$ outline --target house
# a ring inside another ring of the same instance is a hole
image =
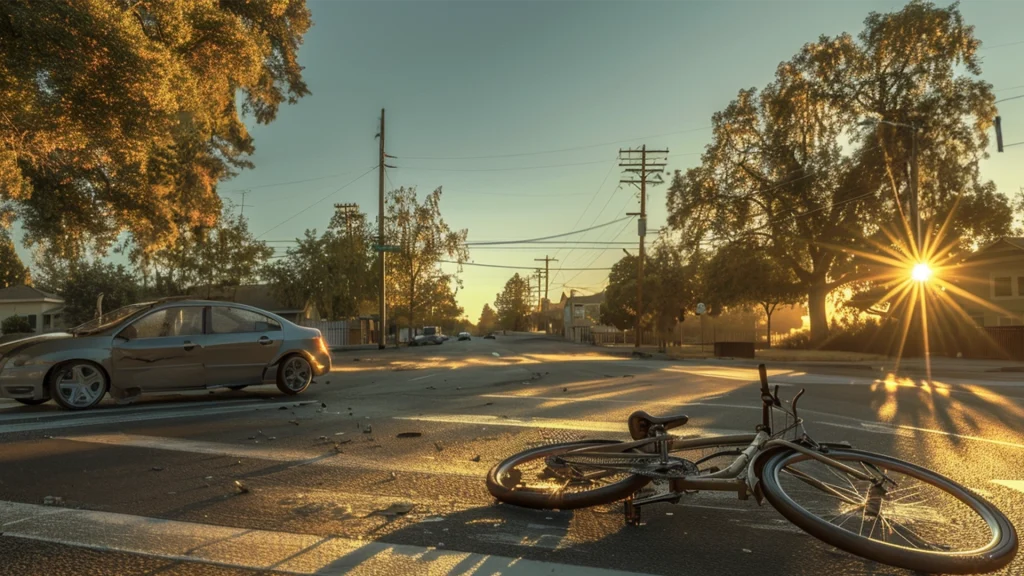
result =
[[[261,284],[219,288],[196,287],[190,292],[190,297],[200,299],[221,300],[234,302],[251,306],[273,313],[295,323],[300,324],[313,320],[319,320],[320,316],[314,304],[308,302],[302,307],[291,306],[277,298],[269,285]]]
[[[64,306],[64,301],[61,297],[27,285],[18,285],[0,289],[0,321],[14,315],[27,317],[30,326],[34,332],[47,332],[63,329],[62,313]]]
[[[1004,237],[972,254],[953,272],[956,282],[962,289],[971,294],[974,298],[961,298],[960,304],[977,325],[987,327],[1024,325],[1024,237]]]
[[[561,309],[563,316],[564,335],[566,339],[579,342],[590,340],[590,336],[593,331],[600,331],[605,328],[600,324],[600,311],[601,305],[605,300],[605,292],[587,296],[577,295],[573,290],[568,298],[563,292],[561,300],[558,304],[553,306]]]

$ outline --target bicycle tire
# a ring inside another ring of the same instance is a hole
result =
[[[492,468],[487,475],[487,488],[494,497],[503,502],[524,507],[538,509],[556,509],[563,510],[584,508],[606,504],[625,499],[648,484],[651,480],[641,475],[630,475],[619,481],[585,492],[548,492],[517,490],[507,487],[501,480],[509,470],[515,469],[516,465],[581,448],[622,443],[614,440],[587,440],[541,446],[518,453],[506,459]]]
[[[858,450],[833,449],[827,454],[831,459],[871,463],[913,478],[946,492],[967,506],[987,523],[993,532],[991,541],[982,548],[960,552],[946,552],[915,549],[891,543],[879,542],[837,526],[807,510],[786,493],[779,481],[779,473],[788,466],[803,461],[808,461],[811,457],[796,451],[788,450],[771,457],[762,468],[759,478],[764,496],[772,506],[791,522],[809,534],[831,545],[856,555],[885,564],[914,571],[930,573],[967,574],[990,572],[1003,568],[1013,560],[1018,547],[1017,534],[1012,524],[1003,513],[985,499],[946,477],[920,466],[887,456]]]

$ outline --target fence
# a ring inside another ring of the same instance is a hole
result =
[[[303,320],[302,325],[320,330],[327,343],[328,347],[332,348],[346,346],[353,344],[361,344],[360,330],[357,324],[351,331],[348,321],[325,321]],[[357,333],[354,337],[352,333],[353,330]]]
[[[1002,359],[1006,358],[1024,361],[1024,326],[1003,326],[999,327],[986,327],[985,330],[995,346],[989,346],[980,353],[976,353],[976,357],[984,357],[996,359]]]

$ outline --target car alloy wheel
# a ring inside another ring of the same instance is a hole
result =
[[[98,404],[107,392],[109,384],[107,376],[100,367],[90,362],[82,361],[73,361],[57,367],[50,375],[50,393],[52,398],[64,408],[75,410],[82,410],[91,408]]]
[[[307,359],[300,355],[296,354],[288,357],[283,360],[279,368],[277,382],[279,389],[286,394],[292,395],[297,394],[303,391],[308,387],[312,380],[313,374],[313,370],[311,365]]]

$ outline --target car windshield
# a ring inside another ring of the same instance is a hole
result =
[[[68,332],[78,335],[98,332],[120,322],[129,317],[139,312],[147,309],[153,306],[156,302],[147,302],[134,304],[122,307],[102,315],[73,328]]]

